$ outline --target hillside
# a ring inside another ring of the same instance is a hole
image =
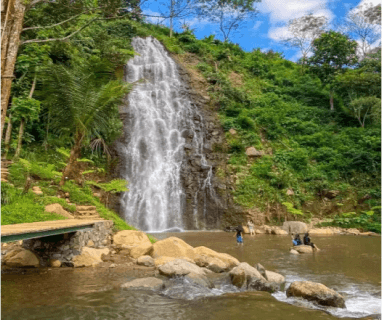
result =
[[[19,52],[16,68],[16,77],[12,90],[14,106],[22,105],[22,101],[29,101],[29,110],[38,103],[39,109],[26,122],[20,158],[27,159],[34,169],[27,169],[16,157],[10,171],[10,180],[17,188],[26,185],[25,170],[34,177],[33,183],[45,188],[48,195],[55,196],[60,189],[75,194],[77,189],[87,195],[77,200],[84,204],[95,204],[92,192],[86,181],[110,182],[116,162],[107,150],[120,135],[121,125],[117,109],[118,101],[113,101],[107,125],[103,125],[87,134],[80,149],[84,161],[80,173],[74,173],[73,181],[60,186],[60,172],[68,159],[60,150],[66,150],[67,156],[75,143],[74,131],[68,126],[60,128],[61,121],[52,104],[46,80],[46,68],[62,64],[68,67],[83,66],[85,70],[97,70],[97,86],[103,86],[108,81],[121,79],[123,66],[134,54],[131,44],[132,37],[153,36],[163,43],[169,52],[206,87],[198,89],[209,96],[208,108],[217,114],[225,134],[225,142],[213,146],[214,152],[223,154],[228,158],[226,167],[215,170],[215,176],[229,180],[233,186],[231,192],[235,205],[241,207],[242,211],[257,214],[261,211],[269,223],[279,223],[285,219],[305,220],[335,218],[331,223],[346,227],[355,227],[380,232],[380,115],[374,110],[361,126],[349,107],[349,92],[355,80],[363,77],[367,87],[361,96],[380,98],[380,60],[367,59],[347,71],[338,83],[332,112],[329,107],[329,91],[310,67],[294,63],[283,58],[281,53],[260,51],[246,52],[234,44],[217,40],[212,36],[198,41],[190,30],[170,36],[167,28],[125,19],[113,21],[99,21],[75,36],[69,42],[25,45]],[[22,117],[21,111],[17,119],[14,115],[9,159],[17,149],[16,141]],[[27,98],[33,83],[37,84],[33,98]],[[11,208],[13,199],[3,205],[3,212]],[[39,36],[38,31],[32,31],[24,37]],[[2,195],[8,192],[8,187],[2,187]],[[43,10],[36,15],[32,19],[43,14]],[[50,168],[49,172],[38,168]],[[92,143],[101,137],[98,144]]]

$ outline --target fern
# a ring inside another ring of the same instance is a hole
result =
[[[56,151],[62,155],[66,158],[69,158],[70,156],[70,151],[68,149],[62,148],[56,148]],[[66,164],[65,165],[66,167]]]
[[[103,191],[113,193],[124,192],[128,191],[128,188],[126,187],[128,182],[126,180],[120,179],[116,179],[106,183],[98,183],[94,181],[86,181],[86,184],[95,186],[103,190]]]
[[[304,214],[301,210],[295,209],[292,203],[286,202],[281,203],[287,208],[287,212],[293,215],[302,215]]]

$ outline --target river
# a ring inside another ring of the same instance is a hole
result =
[[[332,308],[320,310],[312,304],[286,297],[282,292],[271,295],[265,292],[247,292],[229,293],[192,300],[176,300],[156,293],[141,291],[125,291],[118,288],[121,284],[141,275],[137,272],[121,272],[116,269],[95,268],[75,269],[65,268],[46,270],[47,272],[2,275],[2,319],[139,319],[287,319],[302,320],[359,318],[381,313],[381,237],[341,236],[317,236],[312,239],[322,251],[312,255],[293,255],[289,253],[290,236],[258,235],[252,238],[248,235],[244,239],[244,247],[236,249],[235,240],[232,233],[218,232],[155,233],[158,239],[170,236],[177,236],[193,246],[206,246],[217,251],[228,253],[240,260],[252,264],[261,263],[266,269],[284,274],[288,283],[297,280],[308,280],[322,283],[344,295],[347,309]]]

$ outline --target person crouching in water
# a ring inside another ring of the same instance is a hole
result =
[[[294,246],[297,246],[302,245],[302,242],[299,234],[296,234],[294,238],[293,240],[292,238],[292,242]]]
[[[242,227],[243,226],[238,226],[236,229],[236,234],[233,236],[236,236],[237,244],[239,246],[243,246],[243,237],[244,231]]]
[[[314,249],[318,251],[319,250],[317,246],[313,243],[312,244],[309,236],[309,233],[305,233],[305,235],[303,239],[304,245],[306,245],[310,246]]]

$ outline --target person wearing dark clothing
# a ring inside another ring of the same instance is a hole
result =
[[[243,245],[243,237],[244,231],[242,227],[243,226],[238,226],[236,230],[236,234],[233,236],[236,236],[236,238],[238,246]]]
[[[296,234],[293,240],[292,241],[294,246],[302,245],[302,242],[299,234]]]
[[[318,250],[317,246],[313,243],[312,244],[309,236],[309,233],[305,233],[305,235],[303,239],[304,245],[307,245],[313,247],[311,248],[316,249]]]

